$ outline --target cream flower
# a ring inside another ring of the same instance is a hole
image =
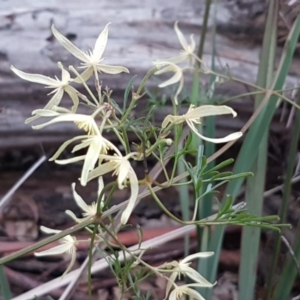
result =
[[[88,181],[113,171],[113,175],[118,175],[117,183],[118,182],[119,189],[123,189],[126,184],[126,180],[129,179],[131,190],[131,195],[127,206],[123,212],[121,218],[121,223],[126,224],[128,220],[135,205],[138,196],[139,186],[138,180],[136,174],[133,169],[128,159],[137,153],[131,153],[126,156],[118,155],[111,156],[107,155],[99,155],[100,160],[101,159],[109,161],[102,164],[89,173]]]
[[[195,290],[191,288],[193,287],[195,288],[204,286],[197,284],[185,284],[187,285],[177,286],[176,284],[174,290],[170,293],[169,300],[175,300],[180,299],[185,295],[192,297],[192,299],[202,300],[206,300]]]
[[[203,287],[209,287],[214,286],[209,282],[195,270],[192,268],[190,266],[191,261],[198,258],[206,258],[213,255],[215,253],[211,252],[200,252],[188,256],[179,262],[175,261],[167,263],[164,264],[157,268],[159,272],[171,272],[171,274],[169,278],[166,290],[166,295],[168,295],[177,277],[180,279],[181,276],[187,276],[198,284],[202,286]]]
[[[127,68],[120,66],[111,66],[103,64],[102,62],[104,59],[102,56],[106,46],[108,37],[108,27],[110,23],[108,23],[97,39],[93,50],[89,50],[88,52],[84,52],[78,48],[72,43],[64,36],[60,32],[55,29],[54,25],[52,25],[52,31],[54,35],[60,44],[68,51],[82,62],[82,68],[86,69],[81,75],[84,81],[88,80],[94,72],[96,78],[98,78],[97,72],[102,73],[100,72],[111,74],[118,74],[122,72],[130,73]]]
[[[162,129],[164,129],[170,125],[180,124],[186,122],[193,132],[197,135],[202,139],[214,143],[223,143],[231,141],[239,138],[242,136],[242,132],[237,132],[229,135],[223,138],[209,138],[204,136],[197,131],[195,124],[201,124],[201,118],[209,116],[215,116],[217,115],[232,114],[234,118],[237,115],[235,111],[231,108],[227,106],[201,105],[203,106],[196,107],[191,104],[186,114],[180,116],[168,115],[164,120],[162,124]]]
[[[69,85],[72,80],[71,79],[69,72],[64,69],[62,64],[58,61],[58,67],[62,70],[61,81],[57,77],[54,79],[43,75],[26,73],[17,69],[13,66],[11,66],[11,70],[17,75],[21,78],[28,81],[46,85],[46,88],[50,88],[55,89],[49,94],[54,94],[47,104],[43,109],[49,110],[53,109],[54,106],[58,106],[62,99],[64,92],[68,94],[72,100],[74,105],[73,104],[72,111],[74,112],[76,111],[79,103],[79,98],[78,100],[77,91],[73,87]],[[39,118],[39,116],[35,116],[28,119],[24,123],[29,123]]]
[[[87,205],[80,195],[76,192],[75,187],[75,183],[73,183],[72,186],[73,196],[77,205],[80,207],[83,212],[82,214],[84,218],[77,218],[73,212],[69,210],[66,210],[65,213],[67,214],[78,223],[80,223],[91,217],[95,216],[97,213],[97,202],[92,202],[91,205]],[[104,187],[103,177],[101,175],[98,180],[98,197],[99,197]],[[103,205],[104,198],[103,196],[101,200],[100,206]]]
[[[49,121],[40,125],[32,126],[32,128],[37,129],[43,128],[43,127],[60,122],[66,122],[70,121],[75,123],[80,129],[84,129],[88,134],[75,137],[63,143],[50,160],[51,161],[55,160],[56,164],[68,164],[84,160],[80,181],[82,186],[86,185],[89,172],[94,169],[100,154],[106,154],[108,149],[111,149],[120,155],[120,152],[116,146],[102,136],[96,123],[94,118],[101,109],[101,107],[91,115],[67,113],[62,114],[54,111],[40,110],[35,111],[39,116],[48,117],[56,117]],[[81,143],[75,146],[71,152],[75,152],[88,147],[87,154],[64,160],[57,160],[60,154],[65,150],[68,145],[77,140],[81,140]]]
[[[179,31],[178,25],[178,21],[176,21],[174,27],[174,29],[177,35],[179,41],[183,49],[180,52],[182,53],[178,56],[170,59],[168,60],[171,61],[176,64],[184,61],[187,60],[189,61],[190,65],[192,65],[193,61],[194,56],[195,57],[194,53],[196,48],[195,39],[194,41],[193,35],[190,35],[190,40],[191,40],[190,44],[189,44],[180,30]]]
[[[71,260],[69,265],[67,269],[64,273],[65,274],[69,272],[74,264],[76,259],[76,246],[78,243],[75,237],[74,237],[70,235],[66,235],[66,236],[60,239],[59,241],[61,245],[56,246],[47,250],[39,252],[35,252],[34,255],[38,257],[43,256],[53,255],[57,255],[65,253],[67,253],[71,255]],[[40,229],[47,234],[56,234],[61,232],[61,230],[56,230],[48,228],[44,226],[41,226]]]
[[[155,62],[156,67],[160,68],[164,67],[153,74],[158,75],[168,72],[173,72],[174,74],[171,78],[164,82],[158,85],[161,89],[167,86],[172,85],[179,82],[179,84],[176,92],[174,97],[174,101],[177,106],[178,102],[178,96],[180,93],[183,87],[184,83],[183,73],[183,69],[178,66],[172,62],[167,60],[165,61],[159,61]]]

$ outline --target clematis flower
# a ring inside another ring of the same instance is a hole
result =
[[[191,36],[190,34],[190,44],[189,44],[180,30],[179,31],[178,25],[178,21],[176,21],[174,27],[174,29],[177,35],[179,41],[182,47],[182,49],[180,55],[176,57],[168,59],[170,61],[176,64],[184,61],[188,60],[191,66],[193,63],[194,54],[196,47],[195,41],[192,34]]]
[[[175,104],[178,104],[178,96],[180,93],[182,89],[184,84],[183,69],[178,66],[174,63],[170,61],[157,61],[159,62],[155,62],[156,66],[159,68],[163,66],[164,67],[153,74],[158,75],[169,72],[173,72],[174,74],[171,78],[164,82],[158,85],[161,89],[167,86],[172,85],[179,82],[179,84],[177,90],[175,94],[174,99]]]
[[[212,285],[211,283],[207,281],[204,277],[200,275],[197,271],[190,267],[191,261],[198,258],[206,258],[213,255],[215,253],[211,252],[200,252],[188,256],[182,260],[178,262],[174,261],[161,265],[158,269],[159,272],[169,271],[172,272],[169,278],[166,290],[166,295],[168,295],[177,277],[180,279],[181,276],[187,276],[198,284],[204,287],[211,287]]]
[[[106,154],[108,149],[111,149],[120,155],[120,152],[116,146],[102,136],[95,121],[95,117],[101,109],[101,107],[91,115],[67,113],[62,114],[54,111],[40,110],[35,111],[39,116],[48,117],[56,117],[49,121],[40,125],[32,126],[35,129],[40,129],[46,126],[60,122],[66,122],[70,121],[75,123],[79,128],[85,130],[88,134],[75,137],[63,143],[50,160],[51,161],[55,160],[56,164],[68,164],[84,160],[80,181],[82,186],[86,185],[89,172],[94,169],[100,154]],[[88,147],[87,154],[64,160],[56,160],[59,156],[66,148],[70,144],[77,140],[81,140],[81,143],[75,146],[72,151],[73,153],[82,149]]]
[[[111,74],[118,74],[122,72],[129,73],[129,71],[127,68],[120,66],[114,66],[106,65],[102,63],[104,59],[102,56],[106,46],[108,37],[108,27],[110,23],[108,23],[97,39],[93,50],[89,50],[88,52],[84,52],[78,48],[72,43],[64,36],[52,25],[52,31],[54,35],[60,44],[75,57],[82,61],[82,68],[86,69],[81,75],[84,81],[88,80],[92,76],[93,72],[98,80],[98,76],[97,72],[102,73],[100,72]]]
[[[174,300],[181,299],[185,294],[193,298],[191,299],[204,300],[206,299],[202,297],[200,293],[193,289],[191,288],[193,287],[195,288],[204,286],[197,284],[184,284],[186,285],[177,286],[176,284],[174,290],[170,293],[169,300]]]
[[[242,132],[237,132],[229,135],[223,138],[210,138],[206,137],[199,133],[195,125],[196,124],[201,124],[201,118],[203,117],[221,115],[232,114],[234,118],[237,114],[233,109],[227,106],[223,106],[205,105],[197,107],[191,104],[186,114],[180,116],[168,115],[164,120],[162,124],[162,129],[163,129],[170,125],[180,124],[186,122],[193,132],[202,139],[214,143],[223,143],[231,141],[239,138],[242,136]]]
[[[73,183],[72,186],[73,196],[77,205],[80,207],[83,212],[82,214],[85,218],[77,218],[73,212],[69,210],[66,210],[65,213],[67,214],[78,223],[80,223],[91,217],[95,216],[97,212],[97,203],[93,201],[91,205],[87,205],[80,195],[76,192],[75,187],[75,183]],[[98,180],[98,197],[99,197],[104,187],[103,177],[101,175]],[[100,198],[101,204],[99,205],[103,204],[104,198],[103,196],[101,200]]]
[[[112,156],[106,155],[99,155],[99,159],[107,160],[107,162],[102,164],[89,173],[88,181],[113,171],[113,175],[117,175],[118,176],[117,180],[119,189],[123,189],[126,184],[126,180],[129,179],[131,191],[131,195],[127,206],[123,212],[121,218],[121,223],[126,224],[130,216],[136,202],[138,194],[139,189],[139,185],[137,177],[128,159],[137,153],[131,153],[126,156],[122,156],[121,154]]]
[[[54,79],[43,75],[26,73],[17,69],[13,66],[11,66],[11,70],[17,75],[21,78],[28,81],[46,85],[46,88],[50,88],[55,89],[49,94],[54,94],[47,104],[43,109],[50,110],[54,107],[59,105],[62,99],[64,92],[68,94],[73,102],[72,112],[76,112],[79,102],[78,95],[77,97],[77,92],[73,87],[69,85],[72,80],[71,79],[69,72],[64,69],[62,64],[58,61],[58,67],[62,70],[61,81],[57,77]],[[29,118],[25,121],[26,124],[32,122],[40,117],[36,115],[36,116]]]
[[[60,239],[59,241],[61,245],[56,246],[47,250],[39,252],[35,252],[34,255],[38,257],[52,255],[57,255],[67,253],[71,255],[71,260],[69,265],[67,269],[64,273],[64,275],[70,271],[75,262],[76,258],[76,246],[78,243],[75,237],[74,237],[70,235],[66,235],[66,236]],[[56,230],[48,228],[44,226],[41,226],[40,229],[44,232],[48,234],[56,234],[61,232],[61,230]]]

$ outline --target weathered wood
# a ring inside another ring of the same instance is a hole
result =
[[[95,40],[100,32],[109,21],[113,23],[110,27],[108,44],[105,53],[109,64],[126,66],[132,74],[113,75],[101,74],[101,80],[113,90],[116,101],[121,102],[124,89],[133,75],[137,74],[136,86],[140,82],[143,76],[152,65],[153,60],[177,55],[180,46],[173,29],[174,22],[178,20],[182,31],[186,36],[193,33],[198,41],[206,1],[184,0],[173,0],[171,4],[165,1],[152,0],[136,1],[131,0],[121,1],[64,1],[62,6],[61,2],[37,1],[26,1],[26,8],[20,1],[13,0],[1,3],[0,22],[0,109],[0,148],[32,146],[39,143],[59,143],[76,134],[76,128],[70,124],[49,127],[41,131],[33,131],[30,126],[24,124],[24,120],[29,117],[32,110],[43,107],[47,101],[46,90],[40,85],[23,81],[10,71],[11,64],[26,72],[43,74],[51,76],[58,75],[57,61],[61,61],[66,66],[79,64],[53,37],[50,28],[52,23],[77,46],[86,50],[93,47]],[[220,1],[216,20],[218,29],[216,44],[218,69],[222,69],[226,64],[230,66],[231,74],[248,81],[255,82],[260,47],[256,40],[262,36],[263,24],[261,16],[265,1],[245,1]],[[245,120],[245,115],[240,115],[234,122],[219,118],[220,135],[241,127]],[[212,38],[209,30],[205,47],[204,59],[209,65],[211,60]],[[298,58],[296,58],[288,81],[290,85],[295,83],[300,71]],[[157,85],[163,79],[157,77],[149,81],[148,85],[150,89]],[[242,88],[234,83],[230,85],[231,94]],[[248,116],[252,108],[250,101],[243,108]],[[232,105],[239,110],[241,101]],[[157,119],[163,119],[162,111]],[[228,87],[220,92],[228,92]],[[212,20],[209,26],[211,30]],[[148,101],[145,97],[142,101]]]

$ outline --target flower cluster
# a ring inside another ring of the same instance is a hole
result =
[[[142,94],[133,92],[132,100],[127,109],[120,109],[110,97],[111,93],[108,89],[102,93],[99,77],[102,73],[112,74],[129,73],[128,69],[122,66],[113,66],[104,64],[103,54],[107,43],[109,23],[97,38],[94,48],[86,52],[79,49],[64,36],[52,25],[52,32],[58,42],[70,53],[81,62],[77,69],[70,65],[69,69],[74,75],[70,74],[59,61],[58,67],[61,71],[61,79],[35,74],[30,74],[19,70],[12,66],[12,71],[24,80],[45,85],[47,89],[51,89],[51,98],[44,108],[34,110],[31,117],[26,120],[26,124],[43,118],[43,122],[32,126],[33,129],[40,129],[57,123],[72,122],[83,133],[64,142],[50,159],[58,164],[63,165],[79,162],[83,162],[79,181],[82,186],[86,186],[90,180],[98,179],[98,199],[89,206],[75,190],[76,184],[72,184],[73,196],[77,204],[82,211],[82,217],[77,217],[70,209],[65,212],[78,223],[86,222],[102,213],[110,199],[105,193],[110,185],[105,186],[103,176],[107,174],[117,177],[110,192],[117,188],[122,189],[128,186],[131,192],[129,200],[121,215],[121,224],[126,225],[138,198],[140,183],[147,183],[149,187],[152,182],[146,175],[144,180],[139,181],[133,166],[132,161],[144,160],[145,166],[147,157],[153,154],[154,158],[163,157],[154,152],[159,148],[170,146],[172,142],[171,138],[166,138],[173,126],[186,123],[193,132],[202,139],[215,143],[223,143],[239,138],[242,134],[237,132],[220,139],[206,137],[197,131],[196,125],[201,123],[201,118],[211,116],[230,114],[235,118],[236,112],[227,106],[220,106],[206,105],[198,107],[191,105],[186,113],[182,115],[167,115],[163,121],[160,129],[151,128],[151,139],[145,138],[146,134],[140,127],[134,127],[129,117],[131,111]],[[178,299],[185,294],[197,299],[203,299],[201,295],[192,288],[197,287],[210,287],[214,286],[189,266],[192,259],[212,256],[212,252],[193,254],[179,262],[167,263],[157,268],[158,273],[169,273],[166,297],[172,300]],[[178,65],[187,61],[191,67],[196,58],[194,53],[196,46],[192,35],[189,44],[175,22],[175,31],[183,49],[178,56],[168,59],[155,61],[155,66],[148,74],[161,74],[167,72],[174,72],[173,77],[158,86],[164,87],[175,83],[179,83],[174,100],[176,106],[178,102],[178,97],[184,85],[183,73],[186,70]],[[66,273],[72,268],[76,258],[76,247],[79,242],[72,235],[67,235],[59,240],[59,245],[47,250],[35,253],[36,256],[53,255],[68,253],[71,257],[71,261]],[[135,129],[142,145],[131,145],[126,131]],[[178,287],[174,280],[182,275],[187,276],[196,282]],[[81,154],[68,159],[60,159],[63,152],[72,145],[72,153]],[[97,98],[91,91],[87,82],[93,75],[96,80]],[[105,137],[105,132],[109,131],[115,135],[122,147],[118,147],[110,140]],[[64,95],[72,100],[72,106],[67,108],[61,105]],[[84,105],[92,110],[90,114],[79,113],[80,105]],[[50,229],[42,226],[41,230],[48,234],[58,234],[59,230]],[[88,96],[82,94],[75,85],[81,85],[87,90]],[[152,137],[156,137],[155,142],[151,144]],[[131,150],[135,146],[135,151]]]
[[[166,290],[166,298],[169,294],[169,300],[173,300],[180,299],[183,295],[187,295],[195,299],[204,300],[204,298],[196,291],[192,288],[203,287],[207,287],[211,288],[214,285],[209,282],[195,270],[190,266],[192,260],[200,258],[206,258],[211,256],[215,253],[211,252],[200,252],[188,256],[179,262],[175,261],[169,262],[171,263],[166,263],[156,268],[156,271],[160,273],[172,273],[168,278],[168,282]],[[175,283],[176,278],[181,278],[181,276],[187,276],[196,283],[185,284],[180,286]]]
[[[54,161],[58,164],[68,164],[80,161],[84,161],[80,179],[81,185],[85,186],[89,180],[103,175],[112,172],[118,176],[118,185],[120,189],[127,185],[128,179],[132,192],[129,203],[122,216],[122,224],[126,224],[134,206],[138,193],[138,179],[129,161],[135,154],[130,153],[124,157],[119,149],[110,141],[103,136],[103,130],[114,113],[114,108],[108,103],[102,103],[103,97],[99,95],[100,100],[93,96],[92,101],[82,95],[70,84],[79,83],[83,84],[94,74],[99,85],[99,73],[117,74],[122,72],[129,73],[128,69],[122,66],[111,66],[103,63],[104,59],[102,56],[106,46],[108,37],[108,30],[109,24],[107,24],[97,39],[94,48],[88,52],[84,52],[78,48],[65,37],[52,25],[52,30],[53,34],[59,43],[74,56],[82,62],[78,69],[84,68],[83,72],[79,74],[73,67],[69,68],[75,72],[75,78],[71,78],[70,74],[59,61],[58,66],[62,71],[61,80],[37,74],[29,74],[19,70],[12,66],[11,69],[14,73],[23,79],[45,85],[48,88],[55,89],[49,94],[54,94],[44,108],[35,110],[32,113],[33,117],[26,120],[27,124],[42,117],[51,118],[50,121],[37,125],[31,126],[35,129],[40,129],[56,123],[67,122],[73,122],[80,129],[86,132],[84,135],[77,136],[63,143],[50,160]],[[71,144],[78,141],[80,143],[74,146],[72,152],[77,152],[83,149],[87,149],[86,154],[68,159],[58,160],[60,154]],[[88,105],[96,109],[91,115],[81,114],[77,112],[78,107],[80,103],[79,98],[83,98]],[[59,106],[65,93],[71,98],[73,105],[70,110]],[[108,151],[114,154],[108,156]],[[98,125],[97,119],[101,119]],[[108,92],[105,96],[109,97]],[[79,197],[74,195],[75,199]]]

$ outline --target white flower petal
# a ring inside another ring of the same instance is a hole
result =
[[[167,115],[163,121],[161,126],[162,128],[166,128],[169,124],[179,124],[184,122],[185,120],[185,118],[181,116],[179,116]]]
[[[72,268],[75,263],[76,259],[76,250],[74,246],[71,250],[71,260],[68,267],[65,272],[64,272],[62,276],[63,276],[69,272]]]
[[[121,218],[121,222],[122,224],[126,224],[133,210],[138,196],[139,190],[139,186],[137,177],[133,169],[129,173],[129,178],[131,190],[131,195],[127,206],[123,212]]]
[[[104,183],[103,178],[102,176],[99,176],[98,181],[98,190],[97,195],[99,198],[104,187]],[[104,201],[104,194],[101,200],[100,198],[101,203],[102,202]]]
[[[174,97],[174,101],[177,106],[178,103],[178,97],[182,89],[184,84],[183,77],[181,77],[179,83],[176,93]]]
[[[65,70],[61,62],[58,62],[58,66],[61,70],[62,71],[61,73],[61,77],[62,79],[61,80],[62,82],[67,84],[70,80],[71,79],[70,74],[67,70]]]
[[[174,29],[177,35],[179,41],[183,49],[186,50],[188,49],[188,44],[184,36],[180,30],[179,31],[178,25],[178,21],[176,21],[174,27]]]
[[[197,135],[202,139],[209,142],[216,143],[225,143],[230,141],[235,140],[241,137],[242,136],[242,132],[238,132],[230,134],[228,136],[221,138],[209,138],[204,136],[197,131],[197,129],[194,124],[190,121],[186,121],[189,126],[193,131],[193,132]]]
[[[159,85],[160,88],[162,88],[176,83],[179,82],[182,77],[182,73],[181,71],[177,71],[170,79],[160,84]]]
[[[73,103],[72,112],[76,113],[79,103],[79,99],[76,91],[73,87],[69,86],[68,85],[65,89],[65,91],[70,97]]]
[[[78,136],[73,138],[69,140],[68,140],[62,144],[56,152],[49,160],[49,161],[53,161],[57,159],[60,155],[66,148],[69,145],[75,141],[86,137],[87,136]]]
[[[40,129],[46,126],[60,122],[87,122],[91,120],[91,116],[84,115],[80,114],[63,114],[65,115],[61,115],[45,123],[38,125],[32,126],[33,129]]]
[[[90,145],[86,154],[86,156],[82,170],[81,177],[80,181],[82,186],[85,186],[87,182],[89,172],[94,169],[96,163],[99,158],[99,156],[100,152],[104,145],[104,143],[93,140]]]
[[[58,31],[55,28],[53,24],[51,28],[53,34],[59,43],[68,51],[73,55],[80,60],[84,62],[88,62],[89,61],[89,57],[82,51],[78,48],[65,37]]]
[[[76,77],[74,80],[74,82],[79,83],[81,84],[83,79],[84,83],[85,82],[92,76],[94,71],[93,72],[93,68],[89,67],[91,68],[88,68],[83,72],[80,74],[80,77]]]
[[[39,257],[41,256],[56,255],[65,253],[71,249],[72,245],[65,243],[60,245],[59,245],[41,252],[35,252],[34,255]]]
[[[74,221],[78,223],[82,222],[82,221],[84,218],[83,219],[77,218],[75,214],[71,211],[70,210],[66,210],[65,213],[71,217]]]
[[[100,60],[102,56],[104,51],[107,44],[108,34],[108,26],[112,23],[108,23],[100,34],[96,41],[95,46],[93,50],[93,55],[94,59],[99,61]]]
[[[202,258],[206,258],[211,256],[214,255],[214,252],[210,251],[208,252],[201,252],[195,253],[186,257],[179,262],[182,263],[186,263],[193,260],[193,259]]]
[[[120,66],[103,65],[99,65],[98,64],[97,69],[100,73],[103,72],[109,74],[118,74],[123,72],[128,73],[129,73],[129,71],[126,67]]]
[[[36,74],[26,73],[17,69],[13,66],[11,66],[11,70],[17,75],[21,78],[28,81],[37,83],[49,86],[53,86],[56,87],[60,86],[59,82],[54,79],[44,75]]]
[[[202,287],[212,287],[213,285],[202,276],[195,270],[189,267],[184,271],[185,276],[187,276],[197,283],[201,284]]]
[[[88,177],[88,181],[89,181],[97,177],[101,176],[110,172],[114,170],[115,168],[115,167],[111,162],[107,162],[107,163],[102,164],[89,173]],[[104,155],[101,155],[101,159],[103,156]]]
[[[203,117],[219,115],[230,114],[232,114],[234,118],[237,114],[231,107],[227,106],[206,105],[203,105],[195,108],[191,105],[190,109],[189,110],[185,115],[186,118],[189,119],[198,119]]]
[[[44,108],[44,109],[48,110],[53,108],[54,106],[58,106],[60,103],[62,99],[64,93],[64,89],[60,88],[59,87],[53,96],[49,101]]]
[[[47,234],[56,234],[60,232],[61,232],[61,230],[57,230],[49,228],[44,226],[40,226],[41,231],[42,231]]]
[[[81,209],[82,211],[87,212],[89,211],[89,207],[79,194],[76,192],[75,188],[76,184],[74,183],[72,183],[72,186],[73,196],[76,203]]]
[[[61,160],[55,160],[55,163],[62,165],[68,164],[80,161],[85,159],[86,156],[84,155],[80,156],[78,156],[73,158]]]
[[[125,182],[131,170],[131,166],[127,158],[122,158],[120,162],[118,168],[117,166],[118,172],[118,183],[119,189],[123,189],[124,187],[123,183]]]

